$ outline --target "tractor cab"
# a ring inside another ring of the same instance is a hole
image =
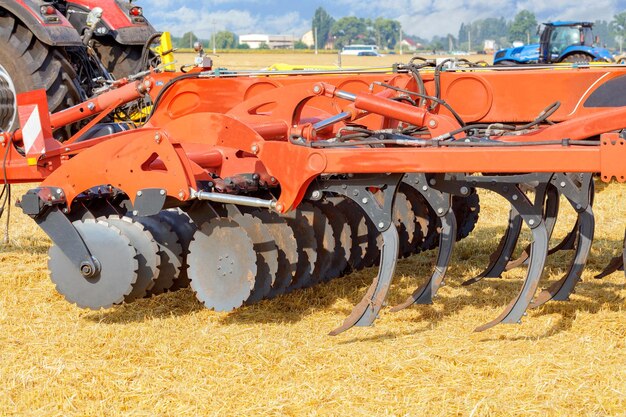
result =
[[[605,62],[613,62],[613,57],[608,50],[599,46],[599,38],[594,38],[592,30],[593,26],[592,22],[559,21],[541,24],[538,29],[540,43],[499,50],[494,57],[494,65],[547,64],[565,62],[571,62],[576,63],[596,61]]]

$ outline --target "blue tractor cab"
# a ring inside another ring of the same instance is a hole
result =
[[[588,62],[592,61],[613,62],[613,56],[608,50],[595,45],[600,41],[592,35],[593,22],[558,21],[539,25],[540,43],[499,50],[494,57],[494,65],[543,64],[566,62]]]

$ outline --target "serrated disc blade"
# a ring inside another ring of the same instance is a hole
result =
[[[89,219],[72,223],[92,255],[97,261],[100,266],[100,272],[91,278],[85,278],[80,271],[56,244],[50,248],[48,266],[51,273],[51,279],[55,283],[57,291],[65,297],[68,301],[81,307],[93,309],[108,308],[116,304],[121,304],[125,298],[133,289],[133,285],[137,280],[138,261],[135,257],[137,253],[131,245],[130,240],[121,234],[120,230],[115,227],[104,222]]]
[[[331,265],[327,273],[327,280],[341,276],[347,268],[350,257],[350,253],[352,245],[352,241],[351,230],[348,221],[341,211],[336,208],[332,202],[328,201],[321,201],[316,203],[316,206],[323,212],[331,226],[333,231],[334,243],[334,248],[332,251]]]
[[[298,245],[298,259],[295,276],[286,292],[296,289],[302,288],[308,285],[312,278],[317,258],[317,245],[312,225],[309,221],[308,217],[303,214],[301,210],[295,210],[292,217],[285,217],[288,224],[292,229]]]
[[[175,279],[170,290],[180,289],[189,287],[189,280],[187,270],[187,264],[186,260],[188,252],[189,245],[197,228],[189,216],[179,209],[172,209],[168,210],[165,210],[159,213],[161,220],[169,225],[176,234],[182,249],[182,266],[178,278]]]
[[[415,232],[415,225],[413,213],[411,205],[407,197],[403,192],[400,191],[396,193],[393,210],[393,220],[396,225],[399,237],[399,257],[405,257],[411,255],[411,248],[410,241]]]
[[[193,240],[190,244],[188,257],[190,285],[199,301],[209,308],[219,311],[230,311],[243,305],[244,301],[248,299],[253,289],[257,272],[256,255],[252,241],[246,232],[235,222],[226,218],[215,218],[205,223],[195,232]]]
[[[255,284],[251,294],[246,301],[247,305],[260,301],[268,295],[270,291],[278,269],[278,251],[271,235],[268,229],[261,220],[247,213],[232,216],[232,220],[238,223],[246,232],[252,241],[255,253],[256,253],[257,273],[255,280]]]
[[[133,218],[143,225],[150,231],[158,245],[161,258],[159,266],[159,273],[154,285],[148,292],[147,296],[159,295],[167,291],[172,287],[174,282],[179,276],[182,265],[182,248],[178,241],[178,237],[169,225],[161,220],[159,216],[149,216],[143,217],[139,216]]]
[[[298,262],[298,247],[294,233],[287,221],[276,213],[266,210],[251,210],[251,214],[260,219],[266,226],[278,249],[278,270],[276,274],[276,278],[267,296],[269,298],[282,294],[290,285],[295,276]]]
[[[329,197],[328,199],[340,213],[345,216],[351,231],[352,243],[350,250],[350,257],[348,262],[350,269],[358,270],[364,268],[364,259],[367,249],[369,240],[367,227],[364,215],[356,203],[345,197]]]
[[[417,253],[422,250],[422,246],[428,233],[430,221],[428,205],[424,198],[413,188],[405,183],[400,183],[400,190],[406,197],[410,203],[414,218],[414,226],[413,236],[410,236],[410,249],[412,253]]]
[[[475,188],[472,188],[469,195],[463,197],[461,196],[452,196],[452,208],[458,224],[456,241],[458,241],[468,236],[474,229],[478,221],[480,209],[479,197]]]
[[[319,208],[310,203],[306,202],[301,204],[298,208],[309,220],[309,222],[312,226],[314,235],[316,240],[317,250],[317,258],[311,280],[309,285],[314,285],[327,279],[329,271],[332,265],[333,254],[335,247],[335,239],[332,228],[328,219]]]
[[[152,287],[159,273],[158,266],[160,259],[158,246],[151,233],[141,224],[128,217],[112,216],[111,217],[98,219],[116,227],[121,231],[122,235],[126,236],[137,252],[138,269],[137,280],[133,285],[133,289],[125,298],[125,302],[131,302],[139,298],[143,298]]]

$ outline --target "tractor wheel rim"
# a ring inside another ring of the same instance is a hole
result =
[[[11,131],[15,126],[17,111],[17,94],[15,86],[9,73],[1,64],[0,67],[0,131]]]

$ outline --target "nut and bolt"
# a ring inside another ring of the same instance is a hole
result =
[[[178,195],[181,200],[185,198],[185,192],[181,190],[178,194]]]
[[[258,144],[257,146],[256,144],[251,146],[251,152],[256,155],[259,151],[259,149]]]
[[[367,204],[368,203],[368,199],[366,198],[364,198],[360,201],[364,204]]]
[[[96,107],[94,103],[93,102],[89,102],[87,106],[87,107],[90,111],[94,111]]]
[[[528,223],[531,227],[532,226],[535,224],[535,220],[531,219],[528,221]]]
[[[437,211],[439,214],[443,214],[444,210],[444,209],[440,207],[440,208],[437,209]]]
[[[157,132],[154,137],[155,142],[158,144],[160,144],[162,139],[161,136],[161,134]]]
[[[162,189],[161,191],[160,189],[160,195],[166,195],[166,191]]]
[[[560,184],[560,185],[563,189],[566,185],[566,184],[563,180]]]
[[[437,122],[434,120],[430,120],[428,124],[429,126],[429,127],[433,128],[437,126]]]
[[[518,196],[517,194],[513,194],[511,198],[513,199],[511,200],[517,201],[519,197]]]
[[[434,186],[435,185],[437,184],[436,178],[435,180],[434,178],[430,180],[429,183]]]
[[[385,223],[383,222],[379,222],[378,225],[379,228],[382,229],[385,227]]]
[[[143,191],[138,191],[137,194],[138,197],[141,197],[143,193],[141,192]]]
[[[317,190],[312,192],[312,197],[313,199],[317,199],[321,198],[321,192]]]
[[[464,186],[460,188],[460,191],[462,195],[467,195],[469,192],[469,188]]]
[[[319,85],[315,85],[313,88],[313,92],[317,94],[319,94],[321,91],[321,87]]]
[[[89,277],[93,276],[94,272],[93,266],[85,262],[81,264],[80,269],[81,274],[85,277]]]
[[[428,188],[425,184],[422,188],[423,191],[427,191],[428,189]]]

